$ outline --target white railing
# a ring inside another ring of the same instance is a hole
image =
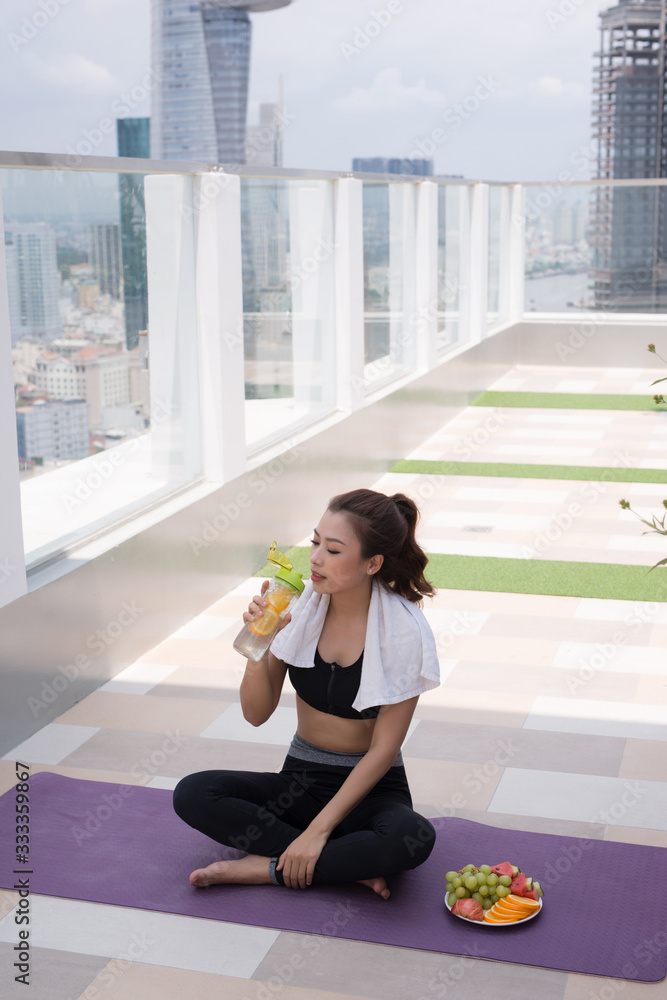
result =
[[[0,606],[27,590],[27,570],[75,551],[82,542],[180,492],[186,504],[189,490],[207,491],[232,480],[296,439],[361,407],[538,310],[525,310],[525,287],[543,279],[525,275],[525,255],[550,278],[567,272],[568,261],[585,259],[581,204],[599,184],[582,185],[579,208],[559,211],[572,186],[496,184],[459,180],[230,167],[122,159],[84,158],[75,170],[50,155],[0,153],[0,219],[17,224],[29,191],[67,185],[73,218],[52,223],[81,240],[87,221],[109,221],[117,175],[133,173],[144,177],[149,347],[144,406],[150,429],[128,436],[121,445],[27,478],[19,474],[12,369],[9,289],[13,280],[2,258],[4,239],[0,238],[0,459],[3,471],[3,516],[0,522]],[[553,216],[551,236],[535,218],[534,207]],[[90,192],[98,189],[99,218]],[[605,182],[606,187],[629,186],[629,182]]]

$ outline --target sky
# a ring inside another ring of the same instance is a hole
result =
[[[550,181],[567,171],[573,181],[591,177],[591,92],[595,52],[599,43],[598,12],[616,4],[607,0],[297,0],[284,9],[251,15],[253,26],[250,87],[249,125],[257,120],[259,102],[276,101],[282,73],[286,116],[284,166],[350,171],[354,156],[427,156],[434,159],[435,173],[481,180]],[[2,0],[0,15],[0,150],[64,153],[91,136],[96,154],[116,156],[115,135],[99,127],[129,104],[133,116],[150,114],[150,0]]]

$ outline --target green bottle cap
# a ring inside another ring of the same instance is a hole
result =
[[[292,586],[300,593],[304,590],[304,584],[302,578],[302,574],[293,570],[282,567],[273,575],[277,578],[284,581]]]

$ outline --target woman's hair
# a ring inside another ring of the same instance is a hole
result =
[[[400,492],[390,497],[369,489],[359,489],[335,496],[329,501],[328,510],[333,513],[343,513],[348,516],[355,534],[360,542],[362,560],[380,554],[384,557],[382,565],[376,575],[390,588],[413,603],[421,603],[423,596],[433,596],[436,590],[424,577],[424,570],[428,561],[427,556],[416,541],[415,532],[420,512],[413,500]]]

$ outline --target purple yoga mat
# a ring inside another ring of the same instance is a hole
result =
[[[225,886],[196,889],[188,884],[188,873],[217,859],[242,857],[244,852],[221,846],[185,825],[173,812],[171,791],[74,779],[42,771],[30,779],[30,865],[17,863],[15,852],[15,789],[0,796],[0,887],[9,888],[30,869],[30,890],[35,893],[358,940],[601,976],[657,983],[667,972],[667,898],[663,892],[630,888],[638,872],[651,873],[650,882],[657,888],[667,860],[666,849],[500,829],[457,818],[433,818],[437,842],[428,860],[416,869],[388,877],[391,899],[383,900],[366,887],[352,883],[295,889],[278,886]],[[524,926],[492,928],[457,920],[444,906],[445,872],[469,864],[498,863],[507,859],[542,881],[545,891],[543,912]],[[628,902],[633,895],[639,900],[635,907]]]

